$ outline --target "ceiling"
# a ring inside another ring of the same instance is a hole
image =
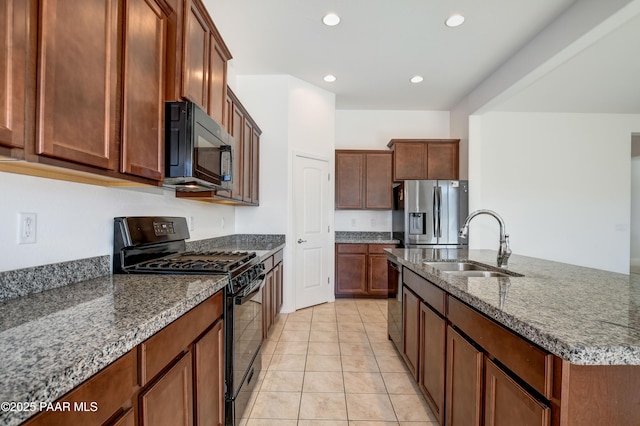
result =
[[[203,0],[233,56],[230,66],[231,75],[274,74],[288,74],[336,94],[336,109],[449,110],[550,22],[576,0],[401,0]],[[444,26],[445,19],[453,13],[464,14],[466,22],[456,29]],[[341,23],[334,27],[326,27],[320,20],[327,12],[335,12],[342,18]],[[322,78],[330,72],[338,78],[334,83],[325,83]],[[423,83],[413,84],[408,81],[413,75],[423,75]]]

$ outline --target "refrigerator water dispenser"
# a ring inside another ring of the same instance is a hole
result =
[[[426,224],[426,213],[422,212],[410,212],[409,215],[409,234],[416,235],[421,235],[425,234]]]

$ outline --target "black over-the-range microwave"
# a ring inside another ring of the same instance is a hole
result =
[[[165,102],[165,173],[164,186],[174,188],[178,191],[199,191],[217,189],[231,190],[232,172],[232,150],[233,140],[229,134],[204,111],[191,101]]]

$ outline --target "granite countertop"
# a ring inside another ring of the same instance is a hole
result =
[[[399,244],[400,240],[392,238],[392,235],[388,232],[358,232],[336,231],[335,236],[335,243],[340,244]]]
[[[0,402],[53,402],[194,307],[225,287],[229,281],[226,275],[140,275],[107,275],[0,302],[0,357],[2,364],[0,371]],[[255,251],[263,260],[285,246],[283,242],[243,241],[236,239],[220,245],[220,241],[205,240],[188,243],[188,250],[224,249]],[[19,424],[35,413],[0,411],[0,424],[10,426]]]
[[[621,274],[512,254],[509,260],[508,270],[525,276],[502,278],[469,278],[452,276],[424,264],[425,261],[470,260],[495,267],[497,251],[488,250],[437,249],[385,249],[389,256],[501,324],[563,359],[582,365],[640,365],[640,276]]]

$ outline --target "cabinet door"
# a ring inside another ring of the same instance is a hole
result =
[[[111,170],[116,167],[116,131],[118,104],[117,90],[119,69],[118,34],[118,0],[98,0],[77,2],[56,0],[41,1],[40,16],[40,50],[38,74],[37,115],[37,154]]]
[[[280,312],[282,308],[283,300],[283,264],[279,263],[275,268],[275,280],[276,296],[275,300],[276,300],[275,306],[276,308],[275,313],[276,317]]]
[[[268,338],[268,334],[272,325],[273,321],[274,303],[274,274],[273,269],[267,273],[265,279],[265,283],[262,292],[262,298],[263,306],[262,304],[263,320],[263,339]]]
[[[335,167],[336,169],[336,192],[335,209],[362,209],[364,205],[364,186],[365,158],[362,153],[344,152],[336,151]]]
[[[426,144],[422,142],[402,142],[394,144],[394,181],[425,179],[426,175],[425,164]]]
[[[202,109],[207,110],[208,105],[209,83],[208,79],[209,73],[210,37],[210,32],[209,25],[206,19],[206,12],[197,0],[186,0],[186,9],[184,29],[183,48],[182,93],[183,97],[191,100],[199,105]]]
[[[31,25],[31,11],[36,9],[33,1],[19,0],[0,0],[0,60],[0,146],[24,148],[25,128],[26,87],[27,69],[27,61],[32,51],[29,41],[29,29]]]
[[[193,388],[192,365],[192,355],[189,351],[181,357],[177,363],[159,378],[156,382],[140,395],[139,414],[139,421],[141,426],[193,426]]]
[[[232,113],[231,135],[233,136],[235,145],[235,151],[232,158],[233,163],[232,190],[231,195],[233,199],[243,201],[244,178],[245,180],[244,171],[244,115],[242,111],[235,102],[234,102]]]
[[[392,175],[392,152],[386,153],[365,153],[366,161],[365,192],[365,200],[364,209],[381,209],[390,210],[393,208]]]
[[[445,375],[446,333],[446,320],[441,317],[424,303],[420,303],[420,338],[419,361],[418,372],[419,370],[418,384],[432,410],[442,426],[444,419]]]
[[[481,425],[482,383],[483,377],[482,372],[483,354],[464,338],[449,326],[447,332],[446,390],[446,413],[445,417],[447,426],[477,426]]]
[[[371,295],[387,296],[389,292],[388,283],[388,273],[387,258],[385,254],[369,254],[368,259],[368,293]]]
[[[200,426],[222,426],[224,422],[224,338],[223,321],[219,320],[205,335],[194,344],[195,390],[196,424]]]
[[[437,143],[427,143],[427,154],[426,158],[427,164],[427,179],[434,179],[457,180],[459,177],[459,153],[458,155],[459,146],[458,142],[441,142]]]
[[[253,128],[250,122],[246,118],[243,121],[243,145],[242,152],[243,162],[242,166],[243,168],[242,198],[244,202],[251,203],[252,167],[252,146]]]
[[[250,175],[251,177],[251,203],[255,205],[259,205],[259,168],[260,146],[260,135],[255,128],[252,129],[251,148],[251,171]]]
[[[403,289],[403,356],[412,375],[417,379],[418,375],[419,361],[419,330],[420,308],[420,299],[410,290],[405,286]]]
[[[365,295],[367,291],[367,275],[366,271],[367,265],[367,246],[363,244],[336,244],[336,262],[335,295]]]
[[[487,358],[485,365],[485,402],[484,425],[489,426],[508,426],[512,425],[527,426],[548,426],[550,422],[550,408],[542,404],[521,387],[494,363]]]
[[[227,58],[219,43],[212,32],[210,39],[210,63],[209,82],[208,105],[208,113],[219,123],[224,123],[224,115],[226,100],[226,66]]]
[[[167,16],[155,0],[127,0],[126,5],[124,28],[123,116],[122,131],[122,155],[121,172],[157,180],[161,180],[164,174],[164,123],[165,47]]]

